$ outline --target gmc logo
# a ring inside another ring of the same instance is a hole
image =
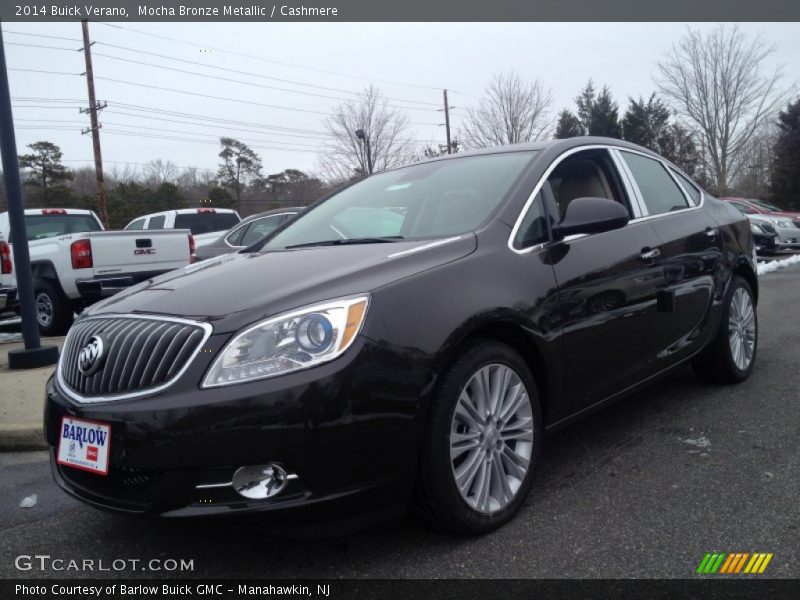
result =
[[[143,248],[139,249],[135,249],[134,251],[134,255],[152,255],[156,254],[156,249],[152,248]]]

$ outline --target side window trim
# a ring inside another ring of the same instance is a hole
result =
[[[704,204],[705,194],[701,189],[701,201],[697,206],[691,205],[680,211],[655,215],[650,215],[644,207],[643,197],[632,174],[628,169],[620,153],[621,149],[659,162],[669,172],[671,165],[661,158],[630,148],[624,148],[608,144],[590,144],[569,149],[556,157],[546,169],[534,187],[518,215],[507,241],[507,247],[516,254],[525,254],[542,248],[546,243],[537,244],[523,248],[514,248],[514,241],[521,225],[536,199],[543,185],[558,165],[568,157],[581,151],[602,149],[608,151],[616,167],[631,202],[631,208],[634,213],[629,223],[635,223],[643,220],[664,217],[682,213],[686,210],[693,210],[701,208]],[[683,194],[683,188],[679,186]]]
[[[687,202],[687,209],[695,206],[694,200],[690,196],[683,186],[671,167],[667,164],[663,163],[662,164],[672,179],[676,184],[683,194]]]
[[[240,242],[246,233],[246,231],[249,227],[254,221],[249,222],[239,226],[233,231],[226,235],[224,239],[225,244],[232,248],[239,248],[243,246],[230,242],[229,239],[234,236],[240,233],[242,234],[238,237]]]
[[[635,221],[648,215],[647,209],[640,188],[628,166],[617,148],[610,148],[609,152],[617,169],[620,174],[631,202],[631,206],[633,213],[631,221]]]

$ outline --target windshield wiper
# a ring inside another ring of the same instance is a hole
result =
[[[291,249],[307,247],[322,246],[355,245],[354,244],[389,243],[395,242],[404,239],[403,236],[388,236],[386,237],[374,237],[352,238],[345,239],[327,240],[290,245],[286,246],[285,249]]]

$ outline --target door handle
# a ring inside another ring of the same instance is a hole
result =
[[[709,227],[708,226],[705,230],[706,236],[711,239],[712,239],[716,238],[719,232],[719,230],[715,228]]]
[[[646,247],[642,249],[640,256],[641,260],[645,261],[649,261],[658,258],[661,254],[660,249]]]

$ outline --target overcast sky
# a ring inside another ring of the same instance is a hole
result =
[[[420,143],[444,143],[443,115],[433,104],[441,103],[441,88],[449,87],[455,133],[468,106],[474,105],[494,72],[515,69],[525,78],[538,78],[553,90],[553,121],[561,109],[573,106],[573,98],[590,77],[599,85],[609,85],[623,112],[629,96],[649,95],[654,89],[654,63],[686,30],[687,24],[663,23],[368,24],[259,23],[246,24],[150,23],[112,24],[91,23],[97,98],[109,104],[101,115],[103,156],[108,170],[157,158],[172,160],[176,165],[216,169],[219,135],[240,138],[261,154],[265,175],[291,167],[314,172],[325,116],[334,106],[373,81],[398,106],[410,107],[411,136]],[[59,145],[70,168],[91,163],[92,148],[90,136],[79,133],[89,122],[77,109],[87,104],[83,60],[80,24],[4,23],[8,68],[63,72],[68,74],[9,72],[19,153],[33,141],[48,140]],[[749,35],[762,34],[778,47],[771,63],[785,65],[785,84],[800,82],[800,23],[759,24],[742,24],[741,29]],[[116,60],[109,56],[212,75],[205,77]],[[19,35],[13,32],[69,38],[57,39]],[[147,53],[202,63],[181,63]],[[53,46],[61,49],[45,49],[13,44]],[[708,30],[713,24],[693,24],[697,29]],[[216,80],[212,77],[236,79],[246,83]],[[299,93],[258,86],[280,87]]]

